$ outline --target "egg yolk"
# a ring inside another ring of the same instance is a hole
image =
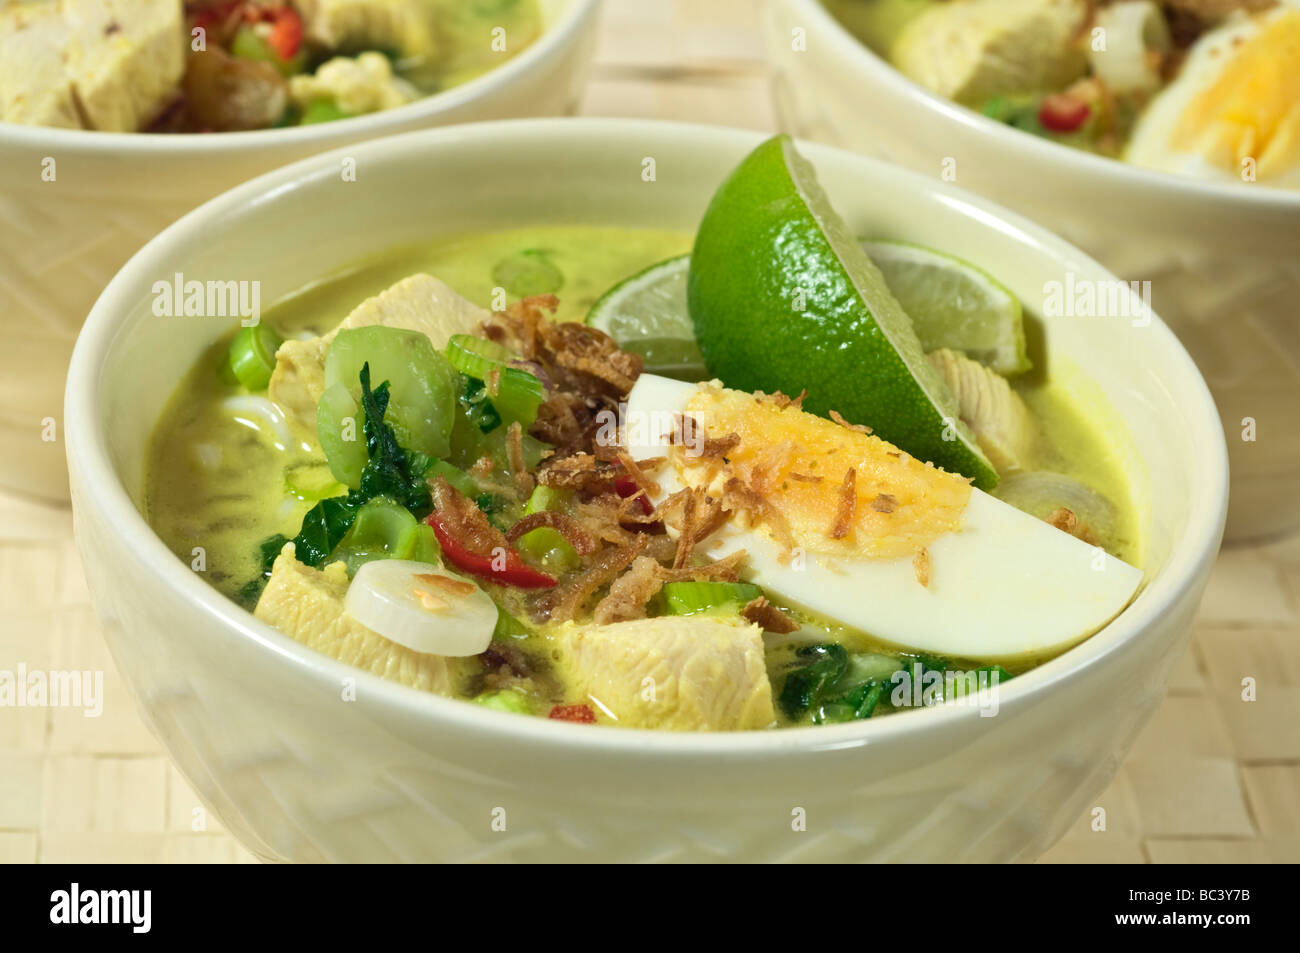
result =
[[[1173,144],[1178,149],[1195,152],[1236,174],[1246,159],[1254,160],[1256,178],[1263,179],[1281,173],[1300,163],[1300,11],[1289,11],[1278,17],[1241,45],[1223,67],[1216,79],[1191,102],[1174,133]]]
[[[959,528],[972,490],[966,479],[919,460],[878,437],[805,412],[794,405],[706,385],[693,396],[685,412],[700,425],[705,438],[733,442],[722,457],[692,454],[690,445],[677,445],[671,458],[684,483],[718,489],[728,507],[738,499],[721,488],[734,478],[745,488],[740,500],[761,498],[763,507],[744,511],[749,522],[771,526],[774,514],[788,527],[790,543],[811,553],[889,559],[911,556],[936,539]]]

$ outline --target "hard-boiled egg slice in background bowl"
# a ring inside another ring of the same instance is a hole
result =
[[[1215,181],[1240,182],[1244,176],[1275,187],[1300,188],[1300,2],[1291,0],[1283,5],[1251,15],[1238,14],[1200,38],[1189,51],[1175,78],[1156,96],[1134,128],[1126,156],[1131,163],[1168,172],[1188,174]]]

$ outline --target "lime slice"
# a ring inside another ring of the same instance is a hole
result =
[[[686,280],[691,258],[688,253],[655,264],[617,284],[603,295],[590,310],[585,322],[607,333],[624,349],[644,356],[646,371],[685,380],[700,380],[707,377],[704,361],[696,344],[687,306]]]
[[[875,433],[919,458],[970,477],[984,490],[997,485],[996,472],[961,419],[953,395],[927,359],[907,314],[891,294],[882,275],[829,204],[810,164],[799,155],[786,135],[761,143],[729,176],[714,195],[697,232],[688,278],[688,301],[698,344],[709,370],[731,388],[795,394],[807,388],[804,409],[827,416],[833,408],[851,422],[869,425]]]
[[[888,286],[910,318],[924,351],[928,352],[945,348],[958,351],[1005,376],[1025,372],[1032,366],[1027,354],[1020,301],[1004,286],[978,268],[958,258],[914,244],[889,241],[863,243],[863,247],[884,276]]]

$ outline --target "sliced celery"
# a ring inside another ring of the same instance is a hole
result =
[[[738,608],[761,596],[763,591],[757,586],[747,583],[715,582],[672,582],[664,585],[660,593],[666,614],[677,615],[689,615],[717,610],[728,607]]]
[[[353,489],[359,488],[362,473],[368,460],[368,456],[359,409],[347,387],[340,382],[325,388],[317,407],[317,435],[331,472],[338,481]]]
[[[452,366],[467,376],[487,382],[495,370],[497,377],[497,393],[488,397],[504,423],[518,421],[526,432],[536,419],[538,409],[545,397],[544,387],[536,376],[520,368],[509,365],[514,356],[499,343],[470,335],[453,335],[448,341],[447,356]]]
[[[413,558],[404,553],[418,545],[418,531],[421,525],[406,508],[389,499],[378,497],[361,506],[351,527],[330,557],[330,561],[343,560],[347,565],[349,575],[353,575],[361,565],[374,559],[389,558]]]
[[[286,487],[293,495],[304,501],[313,501],[343,495],[346,491],[346,486],[340,482],[329,467],[315,464],[302,464],[287,470],[285,474]]]

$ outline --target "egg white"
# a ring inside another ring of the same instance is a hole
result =
[[[1202,155],[1181,150],[1172,145],[1177,127],[1196,98],[1216,81],[1233,60],[1239,45],[1260,32],[1273,18],[1300,7],[1300,0],[1283,0],[1276,8],[1253,15],[1237,14],[1226,19],[1220,26],[1200,37],[1191,48],[1177,75],[1148,105],[1134,126],[1123,157],[1128,162],[1156,170],[1222,182],[1242,182],[1241,170],[1225,168],[1208,160]],[[1282,174],[1269,177],[1268,185],[1285,188],[1300,188],[1300,164]]]
[[[801,561],[783,558],[781,547],[764,531],[729,522],[703,545],[708,557],[716,559],[742,549],[747,552],[747,577],[784,602],[810,610],[903,648],[973,659],[1002,659],[1056,652],[1094,633],[1125,608],[1144,579],[1140,570],[973,487],[961,528],[928,545],[931,569],[928,587],[917,581],[911,557],[898,559],[842,558],[832,560],[808,554]],[[684,412],[698,386],[643,373],[628,398],[627,415],[630,420],[649,420]],[[666,455],[668,437],[643,427],[628,430],[642,435],[629,449],[635,459]],[[655,503],[683,487],[670,466],[655,475],[660,488]]]

